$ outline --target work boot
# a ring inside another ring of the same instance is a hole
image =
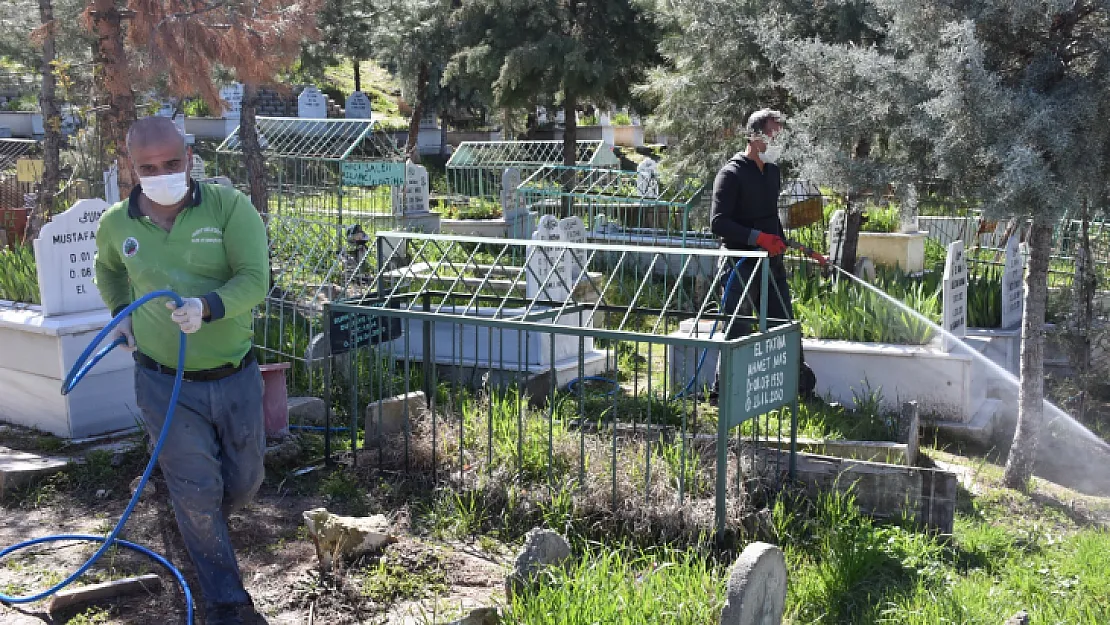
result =
[[[243,619],[240,615],[240,610],[246,607],[240,604],[218,604],[206,610],[206,617],[205,621],[206,625],[245,625]]]

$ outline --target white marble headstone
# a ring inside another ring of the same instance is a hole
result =
[[[527,285],[527,296],[531,299],[541,299],[561,302],[567,299],[572,278],[568,261],[569,254],[564,254],[564,248],[547,246],[541,247],[529,248],[526,271]],[[532,239],[539,241],[562,241],[566,238],[558,219],[552,215],[545,215],[540,218]]]
[[[408,162],[406,168],[405,204],[404,214],[427,214],[430,210],[430,189],[428,173],[425,167]]]
[[[349,119],[372,119],[371,101],[363,91],[354,91],[347,99],[345,105],[345,116]]]
[[[1002,278],[1002,329],[1011,329],[1021,326],[1023,313],[1023,301],[1024,293],[1023,286],[1025,259],[1021,252],[1017,234],[1012,236],[1008,239],[1005,251],[1005,265]]]
[[[658,164],[654,159],[646,158],[637,166],[637,190],[643,197],[656,198],[660,195],[658,169]]]
[[[219,94],[220,98],[226,102],[222,117],[226,119],[239,119],[241,115],[242,104],[244,91],[242,83],[233,83],[220,88]]]
[[[323,93],[315,86],[306,86],[298,97],[298,117],[303,118],[323,119],[327,117],[327,102]]]
[[[199,155],[193,154],[190,170],[190,176],[195,180],[199,180],[207,177],[205,167],[205,163]]]
[[[572,243],[587,243],[587,231],[585,225],[579,216],[571,216],[559,220],[559,226],[563,235],[563,240]],[[570,278],[568,284],[572,285],[578,281],[583,271],[587,252],[579,249],[567,250],[564,260],[565,269]]]
[[[847,218],[845,210],[837,210],[831,215],[828,228],[828,246],[830,263],[840,265],[843,255],[843,250],[845,235],[847,224]]]
[[[537,117],[537,122],[540,124],[546,124],[548,121],[548,117],[546,109],[543,107],[537,107],[536,115]]]
[[[944,338],[945,351],[949,351],[957,344],[953,338],[949,338],[949,334],[956,338],[962,338],[966,336],[967,324],[967,299],[968,271],[963,241],[955,241],[948,246],[942,286],[943,328],[947,334]]]
[[[105,200],[110,204],[118,203],[120,199],[118,177],[118,162],[113,162],[110,166],[108,170],[104,172],[104,178]]]
[[[95,284],[96,233],[101,215],[110,205],[99,198],[80,200],[65,212],[56,216],[44,226],[34,244],[43,313],[47,316],[60,315],[104,309],[105,305]]]

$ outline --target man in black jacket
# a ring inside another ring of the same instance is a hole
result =
[[[748,143],[746,150],[733,156],[717,174],[713,189],[711,213],[711,231],[722,240],[723,247],[730,250],[766,250],[770,256],[771,279],[768,290],[767,314],[770,319],[794,319],[787,275],[782,256],[787,247],[778,213],[778,199],[781,188],[781,178],[777,160],[781,148],[773,143],[785,123],[785,118],[779,111],[762,109],[750,115],[746,128]],[[749,258],[734,269],[731,259],[725,259],[721,280],[724,291],[722,298],[723,314],[731,314],[739,304],[741,316],[757,315],[760,305],[758,274],[746,298],[741,302],[742,291],[759,265]],[[812,397],[816,383],[814,373],[803,361],[800,369],[799,392],[802,397]],[[732,324],[726,335],[729,340],[756,329],[738,321]],[[716,403],[719,381],[719,370],[710,397],[711,403]]]

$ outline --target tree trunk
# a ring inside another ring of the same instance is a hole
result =
[[[42,67],[42,91],[40,95],[40,107],[44,122],[44,173],[39,191],[38,203],[30,216],[26,227],[25,240],[35,240],[52,209],[60,178],[61,117],[56,95],[56,82],[53,63],[55,59],[55,30],[52,0],[39,0],[40,20],[44,27],[45,35],[43,42]]]
[[[1043,368],[1044,326],[1047,297],[1047,280],[1052,230],[1051,224],[1039,217],[1034,220],[1029,239],[1030,256],[1025,282],[1025,299],[1022,329],[1019,402],[1017,426],[1008,456],[1003,479],[1006,486],[1020,490],[1025,490],[1032,475],[1035,462],[1036,448],[1043,420]]]
[[[361,59],[352,59],[352,63],[354,79],[354,91],[361,91]]]
[[[268,191],[266,180],[265,164],[259,140],[256,119],[256,110],[259,96],[257,86],[249,82],[244,82],[242,106],[240,116],[239,138],[247,173],[250,195],[252,203],[265,220],[268,215]]]
[[[89,13],[97,42],[95,46],[95,73],[100,93],[104,99],[98,113],[102,138],[108,159],[117,159],[119,168],[118,183],[121,198],[127,198],[134,183],[131,163],[126,147],[126,135],[130,126],[136,119],[136,114],[131,75],[127,56],[124,48],[121,24],[122,17],[115,0],[92,0],[92,9]]]
[[[571,167],[577,165],[577,130],[576,107],[576,95],[568,89],[564,93],[564,119],[565,117],[563,144],[564,155],[563,162],[564,166]],[[576,186],[574,172],[569,170],[564,177],[563,184],[564,195],[562,205],[562,217],[570,216],[573,212],[573,198],[571,194]]]
[[[420,163],[418,143],[420,124],[424,114],[425,102],[429,77],[428,62],[422,61],[419,66],[417,81],[407,142],[406,153],[409,159],[414,163]]]
[[[844,271],[854,274],[856,267],[858,243],[862,222],[862,211],[858,207],[860,203],[851,201],[853,196],[849,195],[846,202],[845,221],[845,230],[843,235],[840,253],[841,267]]]
[[[1075,265],[1073,281],[1073,303],[1072,320],[1069,330],[1072,355],[1071,360],[1078,386],[1078,403],[1075,414],[1082,419],[1086,414],[1089,391],[1094,380],[1091,371],[1091,366],[1094,308],[1093,300],[1097,284],[1097,279],[1093,265],[1089,227],[1090,211],[1085,201],[1081,217],[1081,232],[1074,251]]]

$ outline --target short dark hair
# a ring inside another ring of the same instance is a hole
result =
[[[750,136],[764,133],[769,122],[774,121],[780,124],[785,124],[786,118],[784,114],[779,111],[767,108],[763,108],[751,114],[748,119],[746,126],[747,131]]]

